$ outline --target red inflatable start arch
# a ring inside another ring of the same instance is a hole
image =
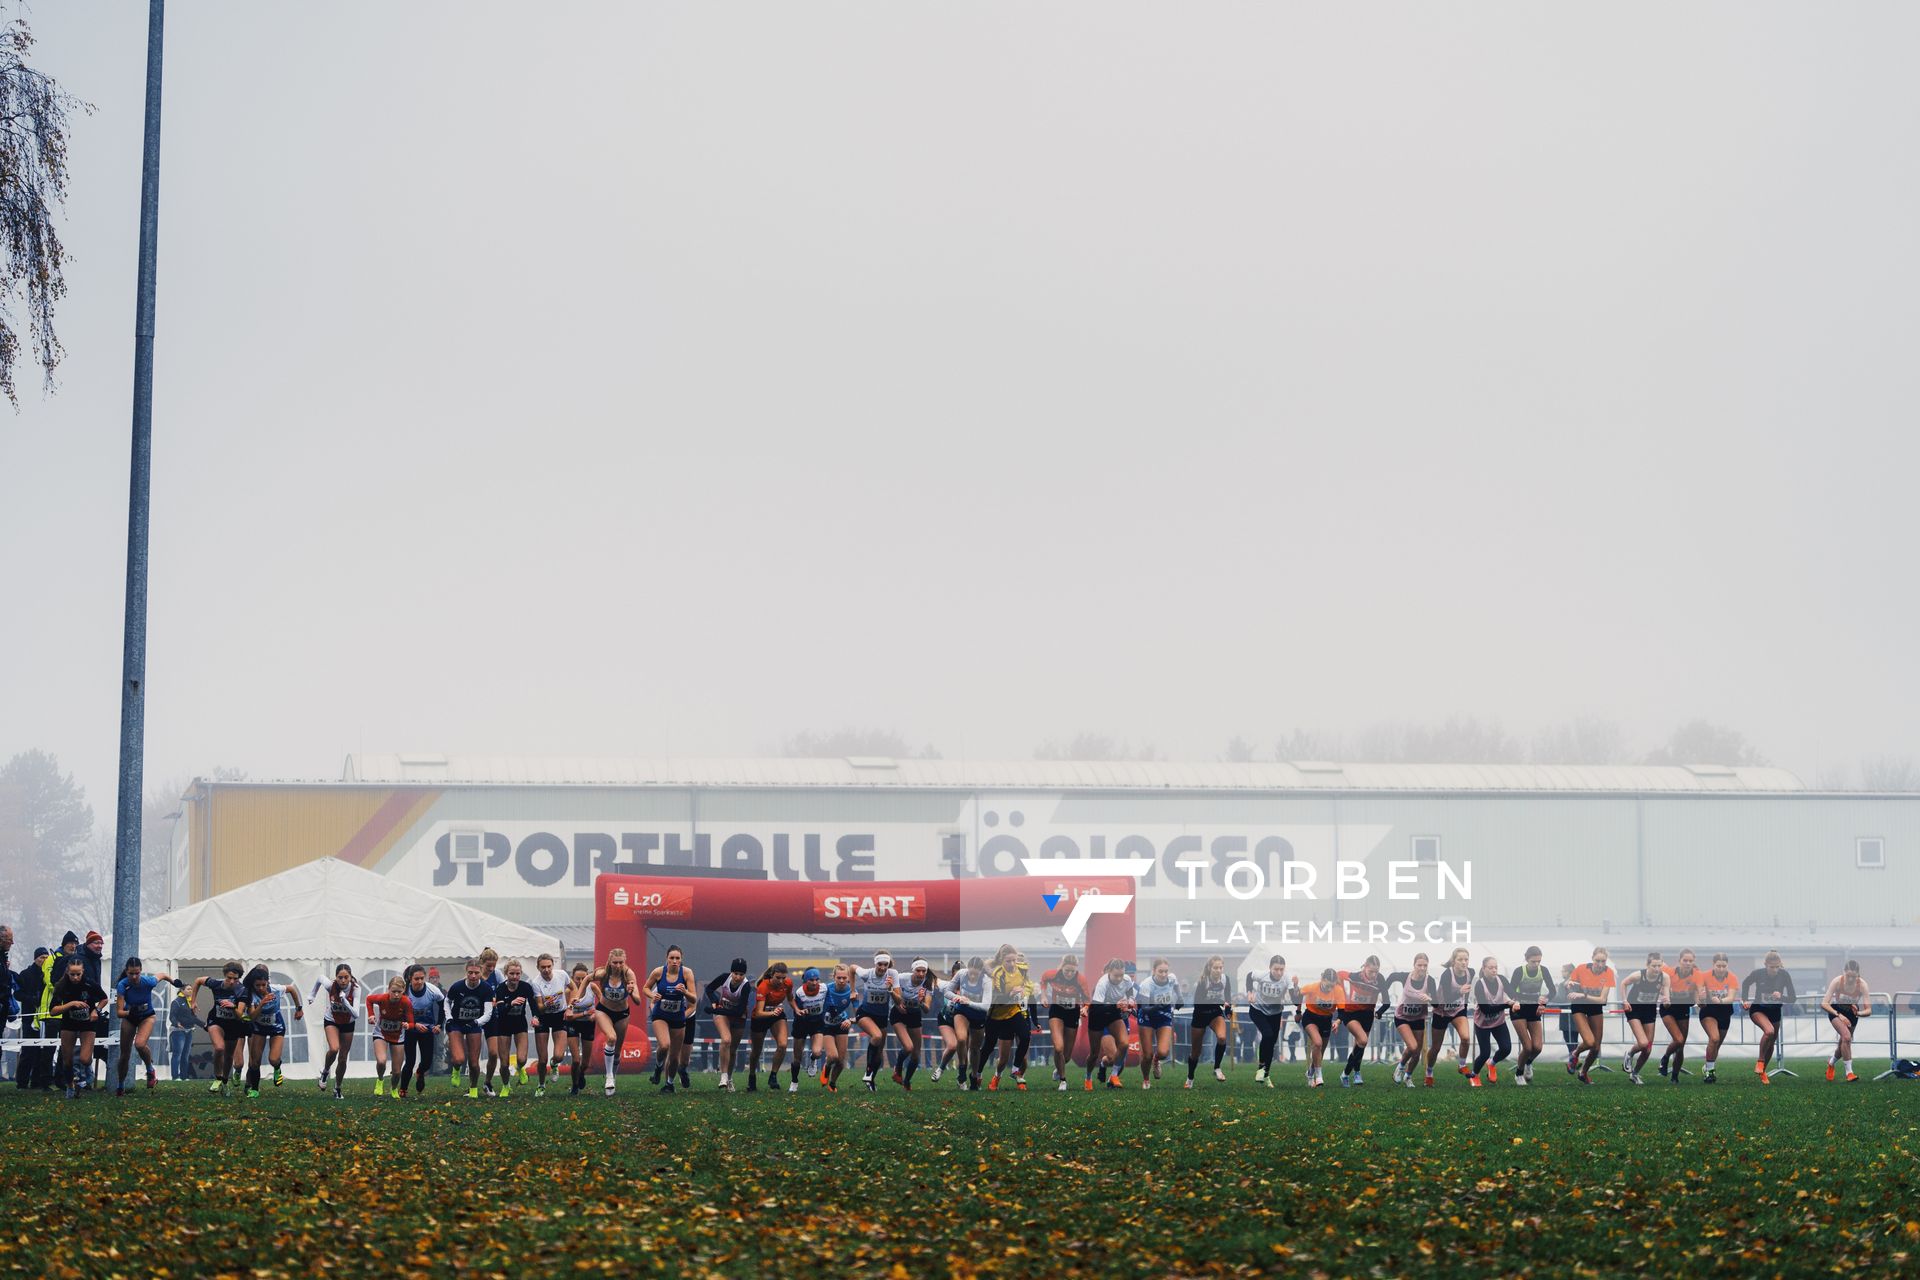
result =
[[[652,969],[647,940],[649,929],[668,929],[900,935],[1061,927],[1079,895],[1134,895],[1137,882],[1127,877],[1090,875],[1083,877],[1010,877],[900,881],[803,881],[722,879],[660,875],[599,875],[595,887],[595,967],[615,948],[625,948],[630,965],[643,977]],[[1084,938],[1070,948],[1060,933],[1060,949],[1079,952],[1090,980],[1109,957],[1135,958],[1135,906],[1130,902],[1125,911],[1092,915]],[[652,1049],[643,1001],[639,1001],[622,1057],[624,1066],[647,1062]],[[999,940],[983,936],[978,948],[989,953]],[[1051,906],[1044,895],[1060,895]]]

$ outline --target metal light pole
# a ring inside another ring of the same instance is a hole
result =
[[[141,898],[141,829],[143,796],[144,713],[153,358],[154,348],[164,0],[150,0],[138,267],[131,464],[124,633],[119,785],[112,934],[115,959],[138,954]]]

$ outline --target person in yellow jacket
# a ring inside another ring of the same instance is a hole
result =
[[[1023,1092],[1027,1088],[1024,1077],[1031,1040],[1031,1021],[1028,1010],[1037,994],[1037,986],[1031,978],[1025,957],[1011,944],[1002,944],[989,970],[990,1010],[985,1034],[981,1039],[972,1087],[977,1089],[986,1058],[999,1046],[994,1072],[986,1087],[997,1090],[1000,1077],[1010,1058],[1015,1087]]]
[[[36,1039],[46,1037],[55,979],[53,975],[54,955],[47,947],[39,947],[30,966],[22,971],[16,986],[16,995],[22,1010],[21,1034],[23,1039]],[[19,1089],[37,1088],[43,1090],[51,1090],[56,1052],[52,1047],[21,1047],[16,1068],[16,1084]]]

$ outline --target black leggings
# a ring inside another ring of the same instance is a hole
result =
[[[1260,1069],[1269,1071],[1285,1020],[1284,1010],[1270,1013],[1256,1007],[1249,1010],[1250,1015],[1259,1032],[1258,1062]]]
[[[1496,1063],[1507,1058],[1512,1051],[1512,1041],[1507,1023],[1503,1021],[1497,1026],[1490,1028],[1476,1026],[1475,1033],[1477,1052],[1473,1068],[1476,1076],[1488,1062],[1491,1046],[1497,1043],[1499,1051],[1491,1054],[1492,1061]]]
[[[434,1060],[437,1036],[434,1031],[416,1031],[406,1033],[402,1066],[399,1074],[402,1081],[417,1076],[418,1084],[423,1087],[429,1070]]]

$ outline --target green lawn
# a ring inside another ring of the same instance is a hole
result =
[[[293,1080],[256,1101],[210,1098],[199,1085],[167,1086],[118,1101],[97,1092],[71,1103],[1,1087],[0,1275],[626,1275],[848,1275],[1170,1276],[1203,1274],[1758,1275],[1920,1270],[1920,1087],[1902,1083],[1827,1085],[1810,1063],[1799,1080],[1760,1086],[1747,1063],[1727,1061],[1722,1084],[1632,1087],[1616,1075],[1582,1089],[1544,1060],[1537,1086],[1470,1089],[1454,1074],[1431,1090],[1394,1088],[1380,1069],[1363,1090],[1304,1089],[1297,1064],[1269,1091],[1241,1068],[1230,1083],[1180,1091],[1172,1071],[1154,1092],[957,1092],[951,1080],[869,1096],[850,1075],[839,1093],[720,1095],[708,1076],[671,1098],[624,1077],[618,1098],[465,1100],[437,1080],[425,1099],[375,1100],[365,1077],[338,1103]]]

